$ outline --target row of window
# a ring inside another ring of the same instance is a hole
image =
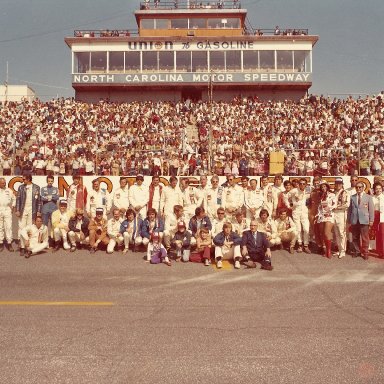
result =
[[[142,19],[140,22],[140,29],[194,29],[201,28],[206,29],[217,28],[215,29],[223,28],[232,29],[237,28],[241,28],[240,18],[199,18],[195,18],[155,19]]]
[[[311,59],[311,51],[265,50],[234,50],[232,51],[138,51],[117,52],[113,51],[109,52],[74,52],[73,73],[107,72],[124,72],[148,70],[158,70],[192,72],[215,70],[239,71],[244,70],[266,70],[277,71],[281,70],[299,72],[312,72]]]

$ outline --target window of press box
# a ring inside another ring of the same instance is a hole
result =
[[[187,29],[188,27],[188,19],[171,19],[171,28],[174,29]]]
[[[257,70],[258,68],[258,51],[244,50],[243,53],[243,66],[244,70]]]
[[[288,70],[292,71],[293,69],[293,53],[292,51],[282,50],[277,50],[276,52],[277,66],[277,70]]]
[[[125,52],[125,68],[126,72],[139,71],[141,67],[140,66],[140,52],[135,52],[127,51],[129,52]]]
[[[153,19],[142,19],[140,23],[141,30],[142,29],[154,29],[155,27],[155,20]]]
[[[160,51],[159,53],[158,51],[159,57],[159,70],[172,71],[174,68],[174,53],[173,51],[169,52],[164,52]]]
[[[166,19],[155,19],[154,23],[155,25],[155,29],[168,29],[170,24],[170,20]]]
[[[206,19],[202,18],[190,18],[189,21],[189,27],[190,29],[199,28],[206,28],[207,26],[207,24]]]
[[[226,70],[241,70],[241,51],[226,51]]]
[[[107,66],[107,52],[91,52],[91,71],[94,72],[106,72]]]
[[[191,52],[185,51],[187,52],[181,51],[176,51],[176,70],[179,72],[191,72]]]
[[[259,51],[260,69],[265,70],[275,70],[275,51],[271,50],[267,50],[265,51],[261,50]]]
[[[311,72],[311,68],[310,51],[294,51],[294,67],[295,71],[300,72]]]
[[[142,54],[142,69],[147,71],[150,70],[157,70],[158,68],[158,57],[157,53],[159,52],[151,52],[143,51]]]
[[[201,51],[192,51],[192,72],[198,72],[207,71],[208,67],[207,54],[207,52]]]
[[[124,52],[118,52],[113,51],[109,52],[109,71],[117,71],[121,72],[124,71]]]
[[[90,52],[75,52],[74,57],[74,63],[73,67],[74,73],[85,73],[89,72],[90,64]]]
[[[236,18],[225,18],[219,17],[221,18],[209,18],[208,21],[208,28],[214,28],[219,29],[217,28],[224,29],[231,29],[240,28],[240,19]]]
[[[225,52],[223,51],[211,51],[210,54],[210,69],[214,71],[217,70],[224,70],[225,68]]]

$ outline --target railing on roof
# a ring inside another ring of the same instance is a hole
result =
[[[92,37],[90,38],[97,37],[122,37],[137,36],[139,35],[138,30],[114,30],[105,29],[101,30],[75,30],[74,33],[74,37],[83,37],[87,38]]]
[[[177,0],[173,1],[153,0],[149,0],[140,2],[140,10],[160,9],[164,9],[168,10],[173,9],[241,9],[241,5],[240,1],[236,0],[203,1],[187,0],[179,1]]]
[[[74,37],[84,38],[117,37],[124,37],[139,36],[138,30],[113,30],[106,29],[102,30],[74,30]],[[248,25],[244,31],[244,35],[248,35],[250,36],[254,35],[259,36],[281,36],[308,35],[308,29],[282,29],[280,33],[276,35],[275,29],[256,29]]]
[[[262,36],[266,35],[269,36],[273,35],[276,36],[291,36],[304,35],[308,35],[309,31],[308,29],[304,28],[282,28],[278,30],[274,29],[260,29],[254,28],[248,25],[247,24],[247,28],[246,28],[244,33],[247,35],[251,35]]]

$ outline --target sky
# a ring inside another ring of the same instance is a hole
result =
[[[372,95],[384,91],[384,24],[382,20],[384,13],[384,0],[241,0],[242,7],[248,9],[248,20],[254,28],[274,28],[277,24],[282,29],[290,28],[309,29],[310,34],[319,35],[319,40],[313,49],[313,84],[309,93],[343,97],[350,94]],[[73,36],[74,29],[138,29],[133,13],[139,6],[139,0],[0,0],[0,83],[5,84],[8,68],[8,84],[27,84],[34,89],[40,99],[47,100],[57,97],[73,97],[74,93],[71,84],[71,53],[64,41],[64,37]]]

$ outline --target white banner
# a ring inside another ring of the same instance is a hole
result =
[[[82,176],[83,182],[88,191],[92,190],[92,181],[97,178],[99,179],[102,188],[106,188],[110,193],[119,188],[119,176]],[[71,176],[54,176],[54,186],[58,187],[60,196],[67,197],[65,192],[69,185],[71,185],[73,181]],[[7,182],[7,186],[16,192],[19,186],[22,182],[22,176],[3,176]],[[46,176],[33,176],[32,181],[34,183],[41,187],[47,186]],[[366,186],[365,191],[369,190],[373,184],[373,176],[368,176],[366,177],[360,177],[359,181],[363,182]],[[182,176],[177,179],[183,179],[188,178],[190,181],[190,185],[199,186],[199,176]],[[348,176],[343,177],[344,187],[346,189],[350,187],[350,177]],[[329,182],[332,188],[336,177],[330,176],[326,177],[322,179]],[[162,177],[161,175],[160,180],[163,185],[169,185],[169,176]],[[144,185],[150,186],[152,178],[151,176],[144,176]],[[135,183],[135,176],[127,176],[130,187]],[[301,178],[301,176],[283,176],[284,180],[291,180]],[[256,185],[260,186],[260,176],[248,176],[249,180],[255,179],[259,183]],[[220,176],[220,184],[222,184],[226,181],[226,177]],[[306,176],[307,181],[312,185],[312,177]],[[241,177],[240,176],[234,179],[240,184]],[[270,176],[269,180],[272,184],[274,176]],[[208,185],[210,185],[211,176],[208,176]]]

